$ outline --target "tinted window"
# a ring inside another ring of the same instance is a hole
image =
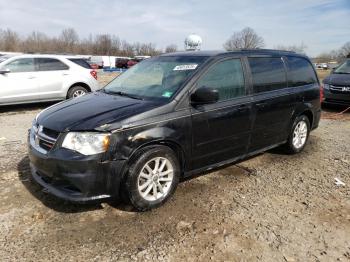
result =
[[[12,72],[31,72],[35,71],[34,63],[34,59],[30,58],[20,58],[22,59],[17,59],[3,66],[4,69],[8,69]]]
[[[290,87],[301,86],[310,84],[317,83],[317,78],[310,62],[303,58],[297,57],[287,57],[288,65],[289,68],[288,73],[288,84]]]
[[[253,88],[255,93],[270,91],[287,87],[286,79],[286,75],[283,62],[281,58],[248,58],[249,64],[251,69],[253,81]]]
[[[39,71],[51,71],[62,70],[66,70],[70,68],[65,64],[62,62],[56,59],[50,58],[39,58],[37,59],[39,66]]]
[[[68,59],[72,62],[82,67],[87,69],[91,69],[91,66],[90,65],[86,60],[82,59]]]
[[[240,59],[230,59],[218,63],[212,66],[206,74],[198,81],[197,85],[200,89],[200,87],[208,87],[217,89],[219,93],[219,100],[225,100],[241,96],[245,94],[245,90],[244,79],[243,71]]]

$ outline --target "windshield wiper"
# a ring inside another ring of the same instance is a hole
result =
[[[143,100],[141,97],[130,94],[120,91],[110,91],[104,90],[105,93],[110,94],[122,96],[132,98],[132,99]]]
[[[350,74],[350,72],[333,72],[336,74]]]

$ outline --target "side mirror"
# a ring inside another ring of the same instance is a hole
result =
[[[0,74],[6,74],[12,72],[8,69],[0,69]]]
[[[191,95],[190,100],[192,105],[198,105],[209,104],[217,102],[219,99],[219,95],[218,90],[212,88],[206,87],[201,87],[198,89]]]

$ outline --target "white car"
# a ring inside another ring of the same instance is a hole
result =
[[[97,72],[91,68],[89,64],[84,59],[77,57],[62,56],[56,55],[17,55],[6,59],[0,63],[0,105],[4,105],[39,102],[44,101],[57,101],[80,96],[99,89],[99,85],[97,79]]]

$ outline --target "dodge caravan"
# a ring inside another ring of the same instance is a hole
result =
[[[290,153],[298,153],[305,147],[311,130],[317,128],[320,118],[320,85],[313,66],[307,57],[290,52],[270,50],[241,50],[232,52],[188,52],[167,54],[144,60],[116,78],[101,90],[51,106],[37,115],[29,132],[29,153],[31,170],[34,180],[54,195],[67,200],[79,202],[120,198],[128,200],[137,210],[147,210],[163,204],[173,193],[181,180],[220,168],[281,145]]]

